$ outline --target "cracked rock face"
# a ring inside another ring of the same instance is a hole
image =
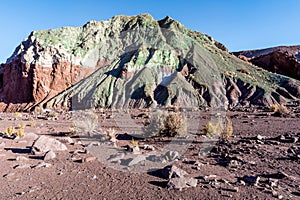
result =
[[[111,107],[134,108],[173,104],[186,107],[197,107],[202,106],[223,107],[254,104],[259,105],[267,105],[291,101],[299,99],[300,83],[298,81],[264,71],[244,62],[227,52],[226,47],[209,36],[187,29],[180,23],[168,17],[161,20],[154,20],[149,14],[134,16],[117,16],[105,21],[91,21],[81,27],[70,27],[32,32],[16,49],[12,56],[0,68],[0,111],[30,110],[37,106],[61,109],[82,109],[96,107]]]

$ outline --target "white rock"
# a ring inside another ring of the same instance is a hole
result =
[[[44,167],[49,168],[47,167],[53,166],[49,163],[43,162],[40,163],[32,167],[35,168],[39,168]]]
[[[198,183],[197,179],[193,178],[189,178],[182,177],[178,178],[171,178],[168,183],[167,186],[168,189],[179,189],[180,191],[184,188],[192,187],[196,187],[197,185],[197,181]]]
[[[154,146],[145,144],[143,148],[146,150],[149,150],[154,151],[155,149],[155,147]]]
[[[137,164],[141,162],[146,160],[146,156],[142,155],[137,155],[136,157],[131,160],[128,164],[128,166],[132,166]]]
[[[23,156],[17,156],[16,159],[16,161],[27,161],[29,159],[27,157]]]
[[[56,158],[57,157],[54,151],[50,150],[51,151],[46,152],[44,156],[44,160],[46,161],[47,160],[51,160]]]
[[[170,166],[163,167],[165,168],[162,170],[162,174],[163,178],[170,179],[170,178],[183,177],[188,174],[187,172],[179,168],[174,165]]]
[[[25,140],[34,140],[38,139],[39,136],[37,134],[29,132],[30,133],[25,133],[23,137],[20,139]]]
[[[21,164],[17,165],[13,168],[18,169],[24,169],[31,168],[31,165],[29,164]]]
[[[42,152],[44,153],[50,151],[50,150],[55,151],[63,151],[67,150],[67,148],[64,144],[57,140],[56,139],[45,136],[40,136],[34,143],[32,146],[32,149],[33,153],[37,153]]]

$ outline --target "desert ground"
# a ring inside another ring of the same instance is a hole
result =
[[[206,137],[203,131],[205,124],[212,119],[212,113],[208,111],[198,111],[194,117],[193,140],[182,144],[188,147],[183,154],[177,155],[167,162],[161,162],[160,168],[140,172],[134,168],[129,168],[131,159],[115,160],[117,165],[109,165],[110,162],[104,162],[88,147],[97,147],[97,155],[106,154],[107,148],[101,148],[102,143],[118,150],[129,156],[135,153],[127,151],[133,139],[128,128],[127,133],[118,127],[120,123],[117,123],[111,111],[94,111],[95,119],[102,129],[102,131],[115,129],[118,134],[115,138],[117,142],[107,141],[103,143],[101,138],[97,136],[97,130],[93,135],[92,140],[74,133],[74,113],[70,112],[62,112],[50,117],[45,114],[15,113],[0,113],[0,128],[2,135],[0,139],[0,159],[1,163],[0,176],[0,199],[300,199],[300,172],[299,168],[300,156],[300,113],[295,106],[293,114],[283,117],[273,116],[271,111],[257,108],[237,109],[233,111],[227,111],[226,115],[231,119],[233,126],[233,134],[226,142],[216,141],[211,149],[205,154],[201,154]],[[140,149],[137,156],[147,155],[151,152],[157,152],[173,139],[165,136],[157,138],[135,139]],[[46,140],[59,141],[61,145],[65,145],[66,149],[50,151],[54,154],[48,155],[44,152],[37,152],[33,144],[40,136],[46,136]],[[7,137],[5,133],[6,128],[11,126],[17,129],[23,126],[25,135],[20,138]],[[132,119],[139,125],[148,119],[142,110],[134,110]],[[170,182],[175,177],[182,177],[183,183]],[[138,164],[147,167],[148,159],[142,159]],[[146,151],[145,144],[155,148]],[[167,165],[173,167],[174,172],[168,171]],[[193,179],[193,184],[187,183]],[[136,127],[131,126],[132,132]],[[165,176],[166,169],[169,177]],[[123,123],[127,123],[125,117]]]

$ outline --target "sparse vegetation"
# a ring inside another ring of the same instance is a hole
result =
[[[36,122],[35,121],[31,121],[29,125],[31,127],[35,127],[36,126]]]
[[[22,115],[20,112],[15,112],[14,116],[15,118],[19,118],[23,116]]]
[[[219,135],[222,140],[228,140],[231,135],[232,137],[233,132],[233,128],[231,119],[228,117],[226,117],[225,120],[221,118],[219,118],[217,122],[213,123],[215,122],[208,121],[203,130],[206,135],[210,137],[217,135]]]
[[[24,127],[23,129],[22,125],[18,125],[18,128],[16,128],[12,126],[7,127],[4,131],[4,136],[12,139],[17,137],[18,138],[22,138],[24,135]]]
[[[16,129],[12,126],[10,126],[6,128],[4,132],[5,135],[9,137],[10,137],[14,134],[15,130]]]
[[[177,111],[158,111],[152,114],[150,118],[150,120],[151,120],[149,125],[145,127],[145,131],[149,133],[153,136],[166,136],[173,137],[178,134],[181,133],[185,132],[187,130],[186,119],[178,110],[180,109],[176,108],[174,109]]]
[[[133,138],[130,143],[132,145],[130,146],[137,147],[138,147],[139,143],[138,145],[138,141],[135,141]]]
[[[21,128],[17,130],[16,135],[18,138],[22,138],[24,135],[24,130],[25,129]]]
[[[275,116],[280,116],[280,117],[289,115],[290,113],[290,111],[285,105],[281,104],[272,104],[269,108],[270,111],[273,112],[274,117]]]
[[[77,119],[73,121],[75,130],[78,135],[82,135],[93,136],[96,129],[98,125],[98,119],[95,118],[95,114],[93,112],[87,111],[86,112],[82,112],[78,113],[78,118],[75,118]]]

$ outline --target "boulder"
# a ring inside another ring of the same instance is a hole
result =
[[[63,151],[67,150],[67,149],[66,145],[57,140],[56,139],[45,136],[40,136],[33,144],[31,149],[34,154],[43,153],[45,153],[49,151]]]

